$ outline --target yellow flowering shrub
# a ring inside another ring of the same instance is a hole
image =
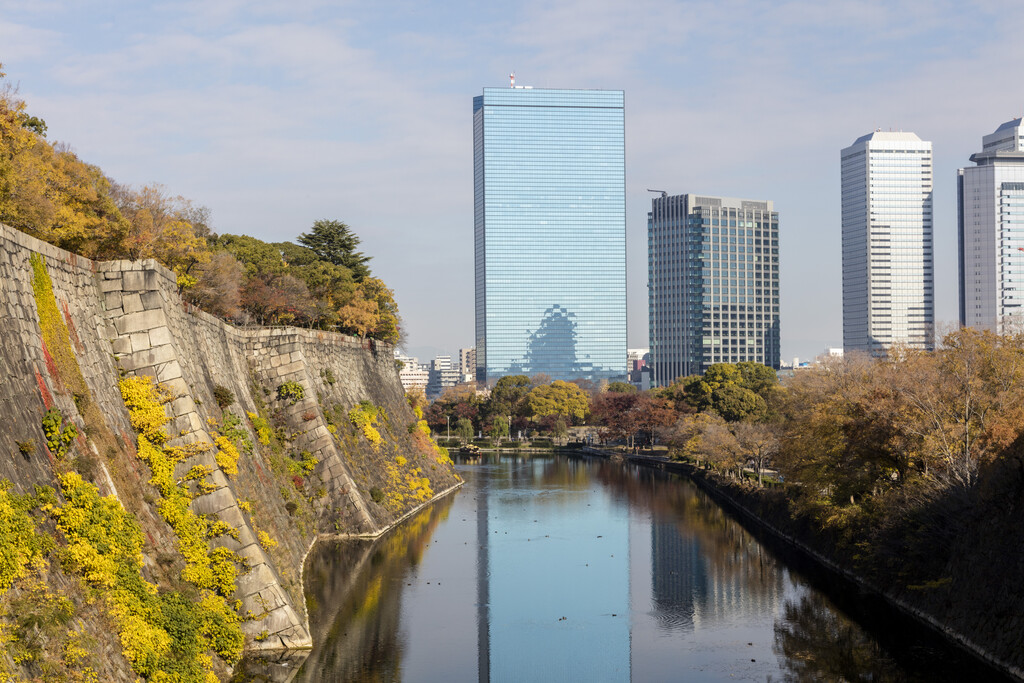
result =
[[[263,445],[269,445],[273,434],[272,430],[266,419],[255,413],[251,412],[247,412],[247,416],[256,432],[259,442]]]
[[[5,481],[0,484],[0,594],[6,592],[15,580],[26,575],[27,569],[32,562],[41,557],[46,548],[44,538],[37,533],[35,522],[28,511],[33,504],[29,496],[19,496],[9,493],[10,483]]]
[[[132,426],[138,433],[152,443],[158,445],[164,444],[168,438],[162,427],[171,419],[166,416],[163,406],[171,397],[166,388],[161,385],[154,385],[152,379],[147,376],[142,375],[123,378],[119,383],[123,401],[128,409]]]
[[[238,471],[237,465],[240,455],[234,444],[227,436],[218,436],[215,440],[218,450],[215,456],[216,461],[221,470],[227,475],[235,475]]]

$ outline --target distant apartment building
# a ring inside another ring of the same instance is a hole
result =
[[[446,388],[455,386],[461,382],[461,374],[459,368],[452,361],[451,355],[439,355],[430,364],[428,383],[426,387],[426,397],[432,400],[438,398]]]
[[[420,364],[417,358],[401,355],[397,355],[395,360],[401,362],[402,366],[399,371],[399,377],[404,390],[408,392],[411,388],[416,387],[423,389],[425,392],[429,379],[429,371]]]
[[[462,377],[461,382],[467,382],[475,381],[476,375],[476,351],[475,347],[459,349],[459,370]]]
[[[678,377],[701,373],[713,363],[753,361],[778,369],[780,364],[778,215],[772,202],[690,194],[663,196],[653,199],[648,219],[648,254],[650,362],[655,386],[666,386]]]
[[[843,344],[846,351],[859,350],[883,356],[894,343],[920,349],[932,349],[934,345],[934,287],[932,221],[932,143],[920,139],[915,133],[877,131],[863,136],[841,151],[843,320]]]
[[[983,137],[982,151],[969,157],[976,165],[958,170],[959,311],[960,325],[1001,332],[1021,329],[1024,300],[1024,176],[1024,129],[1021,118],[1002,123],[993,133]]]
[[[616,90],[535,89],[517,85],[510,88],[486,88],[473,101],[476,370],[478,382],[490,383],[507,374],[544,374],[554,379],[624,380],[626,373],[626,280],[624,92]]]
[[[642,390],[646,390],[651,388],[651,376],[649,364],[650,354],[650,349],[627,349],[627,363],[628,381]]]

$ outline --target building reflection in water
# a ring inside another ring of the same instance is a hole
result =
[[[315,647],[296,672],[296,660],[242,663],[235,680],[287,682],[340,681],[557,680],[919,680],[888,656],[876,640],[786,567],[690,482],[619,464],[562,458],[490,456],[463,470],[467,485],[380,539],[318,545],[307,562],[305,580]]]

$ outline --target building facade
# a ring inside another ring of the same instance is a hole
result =
[[[778,215],[772,202],[688,194],[668,196],[654,198],[648,218],[649,333],[654,386],[666,386],[678,377],[702,373],[713,363],[753,361],[778,369],[780,364]]]
[[[843,341],[845,351],[859,350],[883,356],[894,343],[920,349],[932,349],[934,345],[934,282],[932,228],[932,144],[913,133],[877,131],[861,137],[841,152],[842,204]]]
[[[960,169],[958,173],[958,215],[960,302],[960,325],[999,332],[1020,330],[1024,311],[1024,165],[1024,126],[1019,118],[1004,123],[993,133],[983,137],[983,149],[969,158],[976,166]]]
[[[505,375],[545,373],[553,379],[624,379],[626,374],[626,327],[624,93],[620,91],[514,88],[487,88],[473,100],[476,351],[477,380],[488,384]]]
[[[459,369],[463,382],[475,381],[476,373],[476,351],[474,346],[470,348],[464,348],[459,350]]]
[[[417,358],[401,355],[396,355],[396,360],[401,362],[401,367],[399,371],[399,377],[404,391],[408,392],[410,389],[419,388],[425,391],[429,380],[429,369],[420,364]]]

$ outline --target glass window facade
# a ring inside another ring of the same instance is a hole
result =
[[[654,385],[664,387],[679,377],[702,373],[713,363],[757,362],[778,369],[780,364],[778,215],[772,202],[688,195],[655,197],[648,220],[649,328]]]
[[[864,350],[875,355],[884,355],[893,344],[931,350],[934,343],[934,287],[932,228],[932,145],[912,133],[876,131],[860,138],[841,152],[843,280],[843,333],[845,350]]]
[[[507,374],[547,374],[553,379],[624,379],[626,374],[625,174],[624,92],[618,91],[515,88],[487,88],[473,101],[474,149],[474,191],[477,381],[489,382]]]

